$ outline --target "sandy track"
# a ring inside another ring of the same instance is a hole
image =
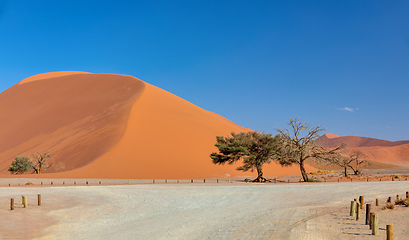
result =
[[[409,191],[409,181],[394,182],[326,183],[298,184],[247,184],[243,183],[205,184],[154,184],[103,186],[50,187],[1,187],[0,194],[1,234],[0,239],[177,239],[384,239],[384,231],[380,230],[380,236],[370,236],[363,220],[357,222],[348,216],[348,208],[350,200],[361,195],[373,202],[377,196],[382,199]],[[380,217],[380,226],[384,228],[385,221],[395,221],[387,224],[395,224],[396,240],[401,236],[407,236],[409,208],[396,211],[382,211]],[[30,206],[27,210],[19,206],[22,193],[28,197]],[[16,198],[16,210],[12,211],[8,210],[10,197]],[[43,207],[35,206],[37,193],[41,193],[43,197]],[[406,216],[406,221],[398,220]]]

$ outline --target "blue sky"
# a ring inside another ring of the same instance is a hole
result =
[[[369,0],[317,1],[220,1],[170,1],[108,1],[0,0],[0,91],[7,89],[26,77],[44,72],[69,70],[132,75],[177,95],[207,110],[215,112],[241,125],[260,131],[275,133],[275,127],[284,128],[288,119],[298,117],[314,126],[320,124],[330,132],[344,136],[348,135],[372,137],[390,140],[409,140],[409,134],[409,13],[409,0],[386,1]]]

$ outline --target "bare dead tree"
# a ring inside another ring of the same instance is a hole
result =
[[[349,155],[351,161],[349,165],[348,165],[352,170],[354,173],[354,175],[357,175],[361,173],[361,172],[360,168],[364,166],[369,164],[368,160],[360,159],[360,157],[362,154],[363,153],[358,150],[354,150],[352,154]]]
[[[358,157],[362,154],[361,152],[357,150],[349,154],[347,149],[343,153],[339,153],[335,155],[331,158],[326,160],[330,163],[332,163],[341,167],[344,168],[344,176],[346,177],[348,176],[347,169],[351,168],[354,173],[354,175],[356,175],[360,174],[360,168],[364,166],[364,165],[369,163],[367,161]]]
[[[52,166],[51,160],[52,156],[48,151],[40,151],[35,154],[32,155],[33,162],[33,166],[32,166],[36,174],[41,174],[42,170],[44,170]]]
[[[305,168],[305,162],[307,159],[314,158],[318,160],[328,160],[335,156],[338,150],[339,150],[343,147],[341,146],[330,150],[317,145],[315,140],[319,137],[319,133],[324,130],[320,125],[312,129],[307,123],[302,123],[298,117],[297,119],[289,119],[288,125],[290,126],[290,130],[286,129],[277,129],[280,137],[280,153],[278,159],[280,164],[286,166],[294,164],[299,165],[302,176],[305,182],[309,181]]]

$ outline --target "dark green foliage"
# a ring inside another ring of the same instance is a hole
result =
[[[262,166],[266,163],[270,163],[276,157],[278,146],[278,138],[274,137],[270,134],[260,133],[254,131],[252,132],[244,132],[236,133],[232,132],[230,137],[216,136],[217,143],[214,145],[219,149],[219,153],[213,153],[209,156],[212,158],[214,164],[226,164],[224,163],[232,164],[240,160],[243,160],[243,165],[237,168],[237,170],[246,171],[250,170],[251,171],[257,170],[259,176],[253,181],[258,182],[263,182],[267,180],[263,177]]]
[[[31,169],[32,169],[32,162],[31,162],[29,157],[27,157],[17,156],[13,162],[12,163],[8,170],[9,171],[16,174],[23,173]]]

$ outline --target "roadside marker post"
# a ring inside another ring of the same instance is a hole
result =
[[[24,208],[27,208],[27,197],[23,195],[22,198],[22,203]]]
[[[356,201],[351,201],[350,214],[351,217],[355,217],[356,207]]]
[[[371,204],[366,204],[366,218],[365,225],[369,225],[370,223],[370,218]]]
[[[14,210],[14,198],[11,198],[10,206],[10,210]]]
[[[364,200],[364,196],[361,196],[359,197],[360,209],[363,209]]]
[[[387,240],[394,240],[394,226],[392,223],[391,225],[387,225],[386,227],[387,233]]]
[[[356,209],[356,219],[357,221],[360,220],[360,214],[361,206],[362,206],[358,201]]]
[[[378,226],[379,218],[378,214],[374,213],[373,212],[372,219],[372,235],[379,235],[379,228]]]

